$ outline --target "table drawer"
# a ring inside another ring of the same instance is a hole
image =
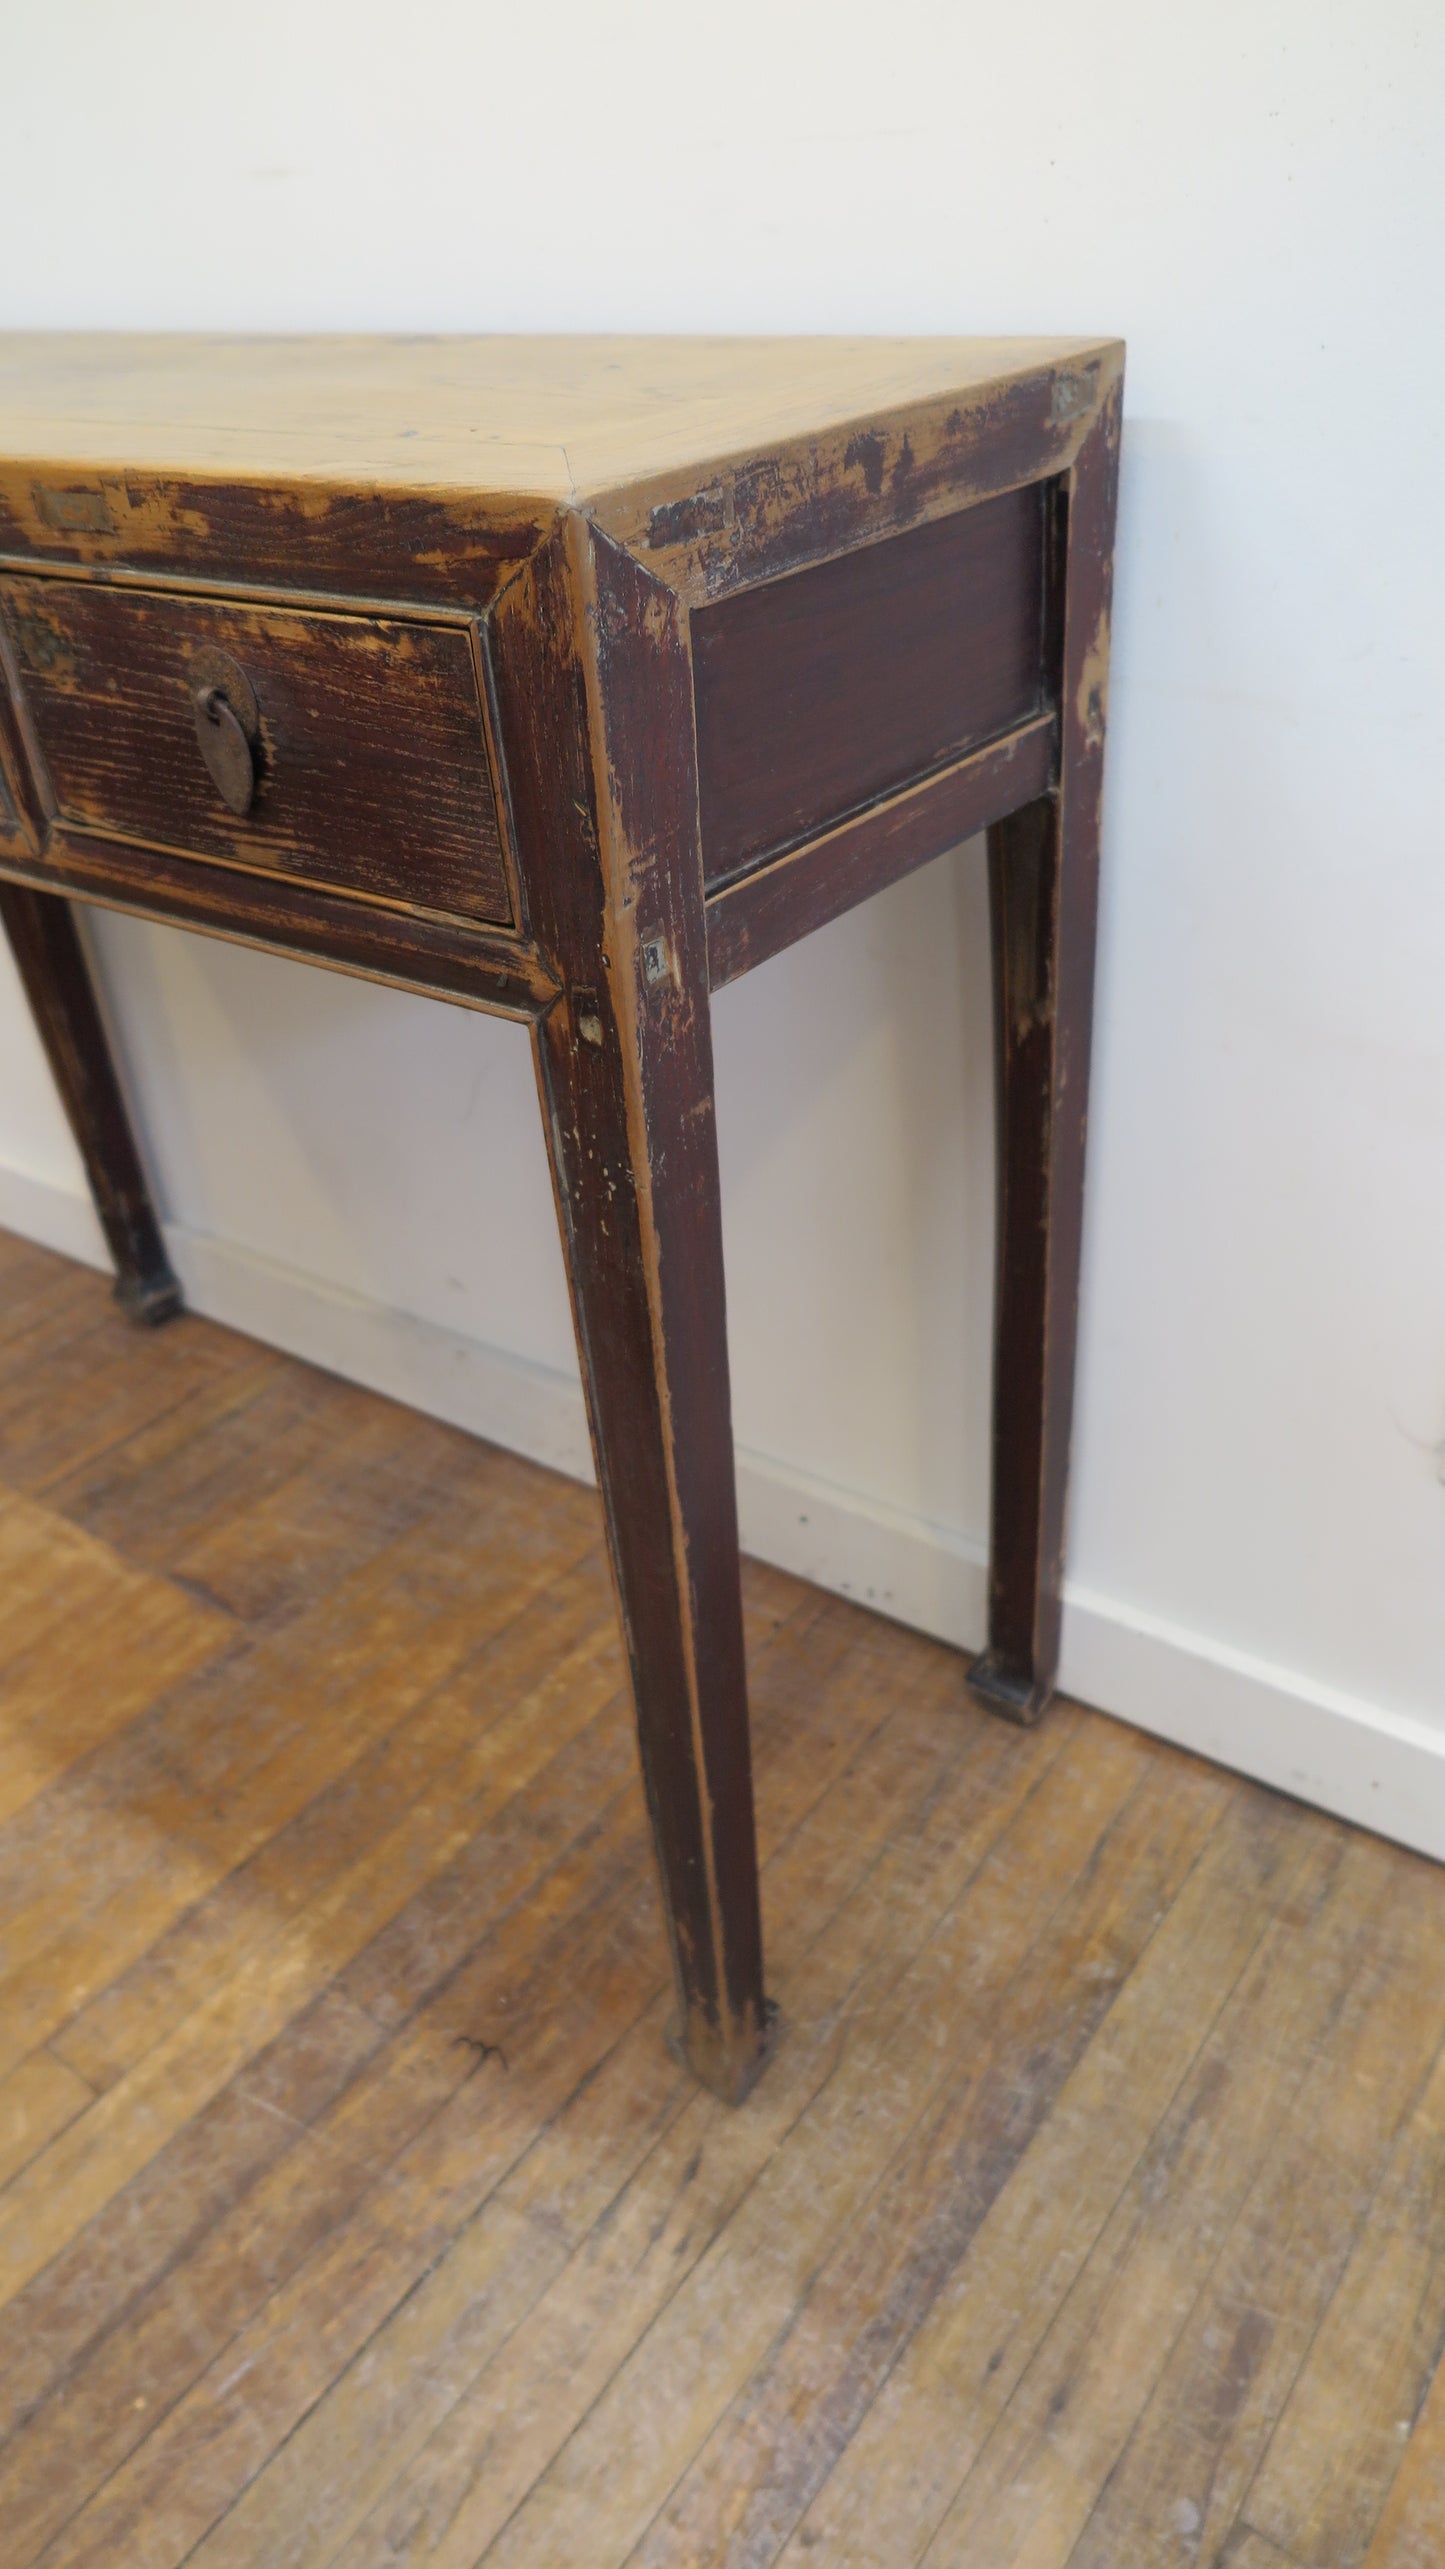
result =
[[[0,605],[46,787],[63,825],[361,893],[387,902],[507,924],[512,911],[472,641],[466,629],[390,618],[233,604],[87,582],[9,575],[0,578]]]

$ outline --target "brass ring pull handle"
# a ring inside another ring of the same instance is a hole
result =
[[[250,811],[257,783],[255,744],[260,729],[255,694],[239,665],[223,652],[209,648],[197,652],[190,663],[191,701],[197,742],[210,777],[223,801],[236,816],[243,817]]]

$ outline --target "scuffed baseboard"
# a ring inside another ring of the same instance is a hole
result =
[[[1388,1711],[1071,1582],[1067,1592],[1061,1684],[1074,1696],[1150,1732],[1445,1861],[1445,1729]],[[218,1321],[580,1479],[592,1479],[592,1462],[578,1381],[261,1258],[221,1239],[168,1225],[168,1246],[191,1307]],[[986,1569],[982,1547],[938,1525],[741,1447],[737,1476],[743,1541],[750,1553],[965,1649],[978,1648],[983,1632]],[[83,1194],[0,1166],[0,1224],[93,1265],[106,1264],[99,1228]]]

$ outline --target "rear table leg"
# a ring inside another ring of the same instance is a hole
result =
[[[181,1287],[170,1267],[68,900],[12,883],[0,885],[0,913],[50,1065],[85,1165],[95,1204],[116,1269],[115,1299],[141,1325],[158,1325],[182,1309]]]
[[[998,1225],[988,1646],[970,1676],[979,1700],[1016,1722],[1037,1721],[1054,1687],[1058,1664],[1082,1230],[1084,1155],[1091,1027],[1119,409],[1117,385],[1097,417],[1067,481],[1057,787],[989,832],[998,1106]]]

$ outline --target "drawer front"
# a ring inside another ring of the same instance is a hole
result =
[[[709,884],[720,884],[1036,714],[1044,698],[1044,486],[1034,484],[698,609],[692,618],[703,861]]]
[[[466,630],[393,619],[229,604],[94,584],[6,574],[0,581],[0,604],[24,703],[58,818],[64,825],[352,891],[396,904],[508,924],[512,912],[472,644]]]

